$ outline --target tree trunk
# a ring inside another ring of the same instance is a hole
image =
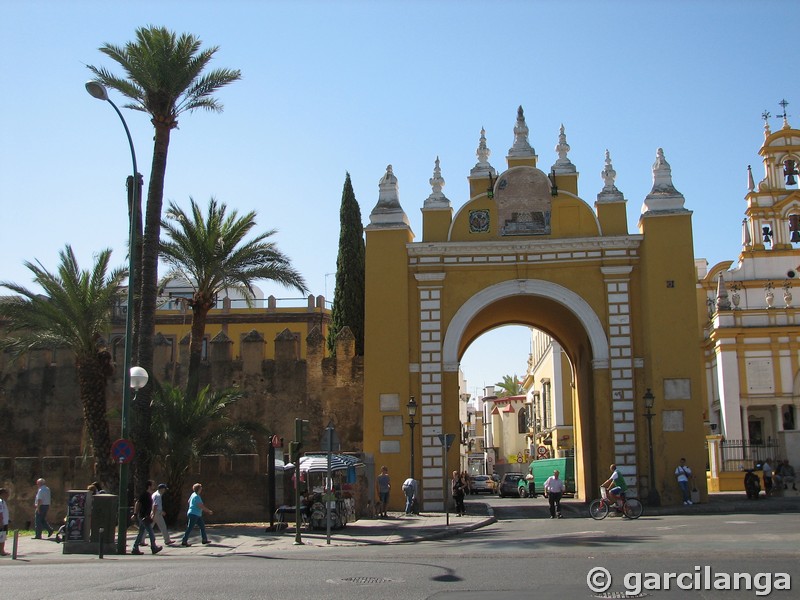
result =
[[[139,390],[132,408],[135,413],[133,435],[136,448],[135,471],[135,498],[146,489],[146,482],[149,478],[152,458],[150,452],[151,424],[151,401],[156,374],[153,369],[154,353],[155,315],[157,304],[158,264],[163,191],[171,127],[154,120],[155,132],[154,149],[145,218],[142,251],[140,300],[141,304],[137,348],[137,363],[149,373],[150,381],[143,389]]]
[[[193,402],[199,392],[200,382],[200,370],[202,358],[202,350],[204,334],[208,313],[211,307],[211,301],[198,298],[192,302],[192,312],[193,310],[191,329],[189,362],[185,398],[187,403]]]
[[[118,472],[111,455],[111,445],[109,427],[107,416],[107,400],[106,393],[108,377],[113,373],[113,369],[110,354],[105,348],[97,352],[94,356],[76,360],[76,366],[85,424],[89,435],[94,461],[94,475],[106,489],[117,489],[119,480]]]
[[[132,359],[136,360],[138,356],[138,335],[141,310],[141,280],[143,236],[142,225],[141,195],[143,182],[141,174],[137,174],[137,196],[134,196],[133,177],[129,175],[127,183],[128,187],[129,219],[134,218],[135,243],[131,249],[129,239],[129,252],[133,250],[133,272],[129,274],[129,283],[134,289],[132,352]],[[138,199],[138,203],[134,203],[134,199]]]
[[[183,475],[174,477],[169,477],[167,482],[168,488],[164,500],[164,510],[166,513],[165,520],[167,524],[172,527],[176,524],[182,508],[185,508],[186,499],[183,498],[182,490],[184,479]]]

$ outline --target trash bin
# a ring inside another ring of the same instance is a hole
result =
[[[113,494],[95,494],[93,498],[91,512],[91,522],[90,541],[97,544],[101,539],[99,530],[103,527],[102,543],[113,545],[115,541],[115,533],[118,516],[118,496]]]

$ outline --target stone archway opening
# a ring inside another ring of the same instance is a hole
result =
[[[529,280],[519,280],[493,286],[473,296],[455,316],[445,336],[444,359],[447,364],[451,351],[455,351],[459,363],[471,345],[485,333],[507,325],[521,325],[540,332],[550,340],[551,363],[557,371],[536,381],[528,381],[529,394],[515,402],[504,401],[491,410],[513,412],[523,409],[530,412],[532,419],[525,434],[513,436],[514,426],[509,415],[497,414],[496,418],[510,421],[501,428],[493,424],[494,431],[485,436],[489,439],[487,472],[493,459],[499,470],[515,470],[526,465],[532,449],[546,441],[552,457],[572,455],[575,461],[575,477],[578,496],[586,499],[596,484],[593,474],[597,472],[593,450],[596,443],[594,423],[604,422],[594,400],[593,366],[608,359],[602,351],[607,347],[602,329],[597,327],[598,318],[581,298],[566,289],[548,282]],[[538,407],[550,406],[556,410],[544,411],[541,407],[537,416],[535,396],[538,392]],[[513,440],[507,444],[493,438],[504,436]],[[595,355],[593,347],[600,348],[600,361]],[[491,421],[490,411],[483,411],[484,418]],[[536,377],[536,369],[526,371]],[[518,464],[507,466],[512,459]],[[526,437],[528,453],[524,453]],[[524,464],[519,464],[521,454]]]

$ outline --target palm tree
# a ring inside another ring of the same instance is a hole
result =
[[[503,375],[503,381],[495,383],[495,386],[501,390],[497,395],[499,397],[516,396],[521,395],[525,392],[516,374],[512,376],[508,375]]]
[[[164,185],[171,131],[178,127],[178,116],[198,109],[221,112],[223,106],[212,96],[217,90],[241,78],[240,70],[218,69],[202,74],[218,50],[216,46],[201,50],[201,40],[185,32],[179,36],[163,27],[148,26],[136,30],[136,40],[122,47],[106,43],[98,49],[124,69],[126,77],[119,77],[102,67],[88,66],[99,83],[118,91],[132,101],[124,107],[148,113],[155,130],[153,154],[147,198],[141,256],[141,277],[139,293],[140,313],[136,344],[138,365],[146,369],[154,382],[153,369],[155,322],[158,282],[158,257]],[[141,491],[149,475],[150,457],[147,451],[151,417],[150,412],[152,386],[147,386],[138,393],[134,408],[134,437],[140,450],[137,454],[136,469],[137,491]]]
[[[74,355],[85,425],[90,437],[96,477],[111,489],[115,489],[118,475],[112,460],[106,396],[108,380],[113,373],[112,358],[102,338],[110,329],[112,310],[122,295],[122,285],[128,276],[127,269],[118,269],[108,273],[111,250],[107,249],[98,254],[92,271],[81,271],[71,247],[67,245],[60,253],[60,263],[56,273],[51,273],[39,263],[26,262],[25,266],[33,273],[34,281],[43,291],[42,295],[15,283],[4,282],[0,284],[18,295],[0,301],[0,317],[7,320],[9,336],[0,341],[0,348],[18,356],[34,350],[45,350],[60,347],[70,348]]]
[[[227,206],[211,197],[205,217],[198,205],[191,199],[191,214],[187,214],[172,202],[162,223],[167,239],[161,242],[161,257],[170,269],[162,280],[162,287],[172,280],[180,279],[189,283],[195,290],[188,303],[192,310],[189,364],[187,378],[186,396],[191,399],[198,393],[202,345],[208,312],[214,305],[217,294],[224,290],[234,290],[240,293],[250,306],[254,297],[253,282],[260,279],[271,280],[306,293],[306,285],[301,275],[292,267],[289,259],[278,250],[274,242],[265,241],[277,232],[270,230],[245,241],[246,237],[256,224],[256,212],[252,211],[240,217],[235,209],[227,216]]]
[[[221,392],[212,392],[206,386],[191,399],[181,389],[166,384],[156,388],[153,406],[153,451],[162,469],[168,488],[165,499],[165,508],[168,523],[173,524],[182,505],[182,493],[185,477],[192,463],[209,454],[233,454],[239,452],[252,452],[256,446],[253,433],[264,433],[263,427],[253,423],[231,421],[228,415],[230,406],[242,397],[241,391],[231,389]]]

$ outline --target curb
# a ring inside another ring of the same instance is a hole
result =
[[[485,505],[487,510],[488,516],[484,519],[463,526],[447,527],[429,534],[421,534],[417,536],[395,540],[378,542],[379,545],[386,545],[400,543],[412,543],[422,541],[445,539],[450,537],[454,537],[462,534],[470,532],[497,522],[498,521],[491,506]]]

